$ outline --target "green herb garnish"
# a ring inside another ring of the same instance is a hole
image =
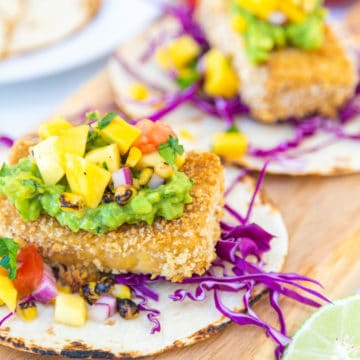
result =
[[[240,132],[238,127],[234,122],[226,131],[226,133],[238,133]]]
[[[165,143],[161,144],[158,148],[159,153],[166,162],[174,166],[175,166],[175,162],[176,154],[182,155],[184,153],[184,149],[182,145],[179,144],[178,139],[170,135],[169,140]]]
[[[94,112],[90,112],[86,113],[86,118],[88,123],[94,120],[100,120],[100,113],[97,111],[92,111]]]
[[[115,117],[117,117],[117,114],[114,112],[110,112],[106,114],[103,119],[98,122],[97,127],[100,131],[101,130],[108,126]]]
[[[10,279],[14,279],[16,278],[17,266],[17,261],[16,261],[18,249],[19,247],[18,243],[8,238],[0,238],[0,257],[3,257],[0,261],[0,265],[4,268],[9,271],[9,277]]]
[[[106,170],[108,171],[109,169],[107,164],[105,161],[102,163],[102,167]]]

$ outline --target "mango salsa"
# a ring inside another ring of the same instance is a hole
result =
[[[0,300],[4,302],[9,309],[10,311],[14,311],[16,307],[17,303],[17,295],[18,295],[17,291],[14,286],[12,281],[6,276],[4,275],[0,275]]]
[[[55,322],[71,326],[76,326],[80,327],[85,325],[87,316],[87,308],[85,300],[81,296],[73,294],[59,293],[55,301]]]
[[[41,139],[46,139],[51,136],[54,136],[59,135],[60,132],[67,129],[71,128],[72,126],[65,118],[61,116],[58,116],[53,119],[41,125],[40,126],[38,132]]]
[[[54,185],[64,176],[65,172],[62,163],[62,158],[58,150],[58,142],[59,138],[56,136],[52,136],[36,145],[31,149],[31,153],[38,167],[43,180],[46,185]]]
[[[96,165],[90,161],[79,156],[70,154],[66,154],[65,156],[66,176],[72,192],[83,196],[86,204],[89,208],[96,208],[101,201],[105,190],[110,181],[111,177],[110,172]]]
[[[214,136],[213,143],[213,152],[220,156],[225,157],[229,159],[236,159],[241,157],[245,154],[247,149],[248,143],[247,139],[245,135],[240,133],[219,133]]]
[[[216,49],[212,49],[206,54],[204,58],[205,70],[205,76],[204,91],[210,96],[230,98],[234,96],[238,93],[239,80],[235,71],[233,70],[229,61],[221,52]]]
[[[157,50],[156,55],[155,53],[156,60],[160,66],[167,70],[176,68],[174,69],[180,70],[192,62],[200,54],[201,50],[200,46],[197,44],[193,38],[187,35],[184,35],[174,40],[169,44],[164,46]]]
[[[141,134],[141,130],[136,127],[129,124],[124,120],[119,117],[114,117],[110,123],[103,127],[95,127],[96,131],[104,138],[104,140],[110,143],[115,143],[119,146],[120,154],[126,154],[131,146],[134,142]]]
[[[112,173],[120,168],[120,156],[119,149],[117,144],[112,144],[105,147],[98,148],[93,150],[86,154],[85,158],[100,167],[102,167]]]

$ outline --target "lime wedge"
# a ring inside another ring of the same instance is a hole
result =
[[[296,334],[287,349],[282,360],[353,360],[355,359],[360,360],[360,295],[356,295],[351,297],[337,301],[333,304],[328,304],[324,306],[311,316],[304,324]]]

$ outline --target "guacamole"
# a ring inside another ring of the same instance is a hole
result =
[[[288,21],[280,25],[276,25],[266,20],[260,18],[250,11],[239,5],[239,1],[233,0],[231,4],[231,13],[234,19],[236,17],[241,20],[242,26],[241,32],[244,38],[246,53],[251,62],[258,64],[267,61],[272,50],[289,46],[293,46],[301,49],[307,51],[315,50],[321,47],[323,42],[324,28],[324,18],[325,12],[321,5],[321,1],[316,5],[313,11],[306,15],[303,21],[294,22]]]
[[[6,196],[16,207],[21,217],[27,221],[34,221],[42,214],[46,214],[56,218],[60,224],[67,226],[73,231],[85,230],[92,233],[99,234],[114,230],[125,223],[134,224],[143,221],[149,224],[153,223],[155,217],[160,216],[168,220],[180,217],[183,213],[185,204],[192,202],[190,191],[193,182],[182,172],[177,171],[162,185],[155,189],[144,187],[132,198],[128,204],[121,206],[114,202],[100,204],[96,209],[86,208],[80,211],[65,211],[61,209],[59,201],[61,194],[69,190],[67,184],[64,179],[55,185],[45,185],[42,179],[37,165],[29,158],[24,158],[16,165],[11,167],[4,164],[0,171],[0,193]]]

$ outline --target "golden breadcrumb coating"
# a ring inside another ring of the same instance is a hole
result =
[[[21,238],[30,243],[35,243],[48,263],[53,266],[64,265],[71,269],[71,273],[62,278],[69,278],[68,283],[86,278],[88,274],[92,275],[95,271],[118,273],[122,272],[149,273],[155,276],[161,275],[172,281],[178,281],[195,273],[200,275],[208,268],[215,257],[215,246],[220,234],[219,222],[222,215],[224,184],[223,168],[218,157],[214,154],[190,152],[187,156],[186,161],[182,169],[194,182],[191,192],[193,202],[187,205],[182,217],[169,221],[158,217],[152,225],[141,223],[134,225],[123,225],[118,230],[100,235],[96,235],[83,231],[75,233],[68,228],[59,224],[56,219],[46,215],[41,216],[38,220],[31,222],[22,221],[15,208],[4,196],[0,196],[0,235],[15,238]],[[23,140],[15,145],[11,155],[13,160],[26,155],[28,151],[25,145],[28,140]]]

